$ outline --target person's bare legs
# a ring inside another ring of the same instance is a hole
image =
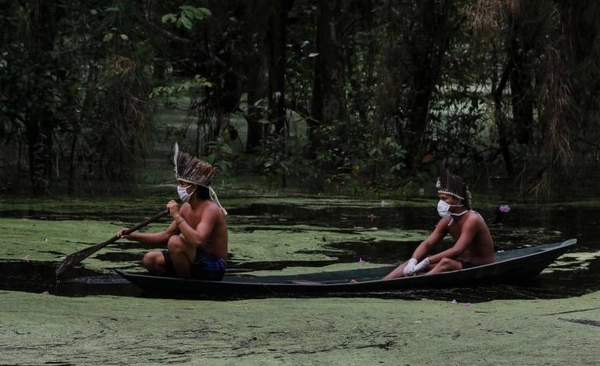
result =
[[[405,261],[405,262],[396,268],[391,272],[384,277],[383,276],[383,280],[387,280],[397,278],[404,277],[403,271],[408,262],[409,261]]]
[[[165,261],[164,256],[161,251],[150,251],[152,252],[147,252],[144,256],[142,261],[143,265],[151,274],[156,275],[162,275],[166,274]]]
[[[193,246],[188,244],[186,240],[180,235],[174,235],[169,238],[167,246],[174,267],[178,277],[181,278],[190,278],[191,263],[193,262],[196,254],[196,248]]]
[[[442,258],[438,263],[433,266],[433,268],[426,274],[432,274],[462,269],[462,265],[461,262],[453,259],[447,258]]]

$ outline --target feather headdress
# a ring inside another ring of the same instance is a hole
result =
[[[208,188],[211,200],[217,204],[223,211],[226,216],[228,212],[222,207],[214,190],[210,185],[210,181],[216,172],[216,168],[210,164],[199,159],[185,152],[179,150],[178,144],[175,142],[174,149],[174,164],[175,176],[177,180],[196,185],[202,186]]]
[[[206,186],[210,186],[210,181],[217,169],[210,164],[199,159],[185,152],[179,150],[178,144],[175,142],[174,152],[175,178],[178,180],[197,185]]]
[[[436,187],[438,190],[438,194],[448,194],[463,201],[464,205],[469,209],[471,209],[471,194],[468,187],[460,176],[451,174],[446,166],[446,162],[444,160],[440,165],[439,175],[436,183]]]

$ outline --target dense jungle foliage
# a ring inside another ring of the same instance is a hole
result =
[[[350,187],[352,192],[396,189],[412,195],[411,189],[431,180],[440,159],[449,157],[454,171],[481,185],[499,181],[524,195],[557,192],[557,187],[593,188],[599,172],[600,1],[592,0],[315,0],[166,0],[78,1],[66,0],[0,0],[0,174],[0,192],[33,194],[121,192],[149,180],[147,171],[156,166],[169,167],[169,151],[176,140],[183,148],[221,166],[226,174],[256,173],[267,176],[278,187],[298,183],[320,190],[330,187]]]

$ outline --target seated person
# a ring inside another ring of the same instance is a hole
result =
[[[176,201],[172,200],[167,203],[166,207],[173,220],[169,226],[163,231],[154,233],[140,233],[136,232],[126,235],[123,228],[116,235],[134,241],[157,245],[165,245],[167,249],[160,251],[151,251],[145,254],[143,261],[143,265],[151,274],[208,280],[221,280],[225,273],[228,250],[228,232],[225,217],[227,213],[222,207],[214,191],[210,185],[210,180],[217,169],[210,164],[179,150],[176,143],[175,148],[175,176],[178,181],[177,191],[182,203],[181,207]]]
[[[411,258],[384,277],[385,280],[406,276],[410,276],[421,273],[431,274],[448,271],[464,269],[494,262],[494,250],[493,241],[488,227],[481,215],[471,209],[471,194],[460,176],[452,175],[443,164],[436,184],[439,198],[437,209],[441,218],[432,232],[415,250]],[[454,240],[454,245],[450,248],[434,255],[429,254],[433,247],[442,241],[448,232]]]

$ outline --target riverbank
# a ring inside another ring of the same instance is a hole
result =
[[[108,296],[94,296],[74,298],[20,292],[2,291],[0,295],[0,365],[153,365],[170,364],[193,365],[464,365],[596,365],[600,352],[596,346],[600,334],[600,292],[595,292],[581,297],[549,300],[503,300],[472,304],[460,302],[424,300],[418,301],[354,298],[269,299],[228,301],[197,301]]]

